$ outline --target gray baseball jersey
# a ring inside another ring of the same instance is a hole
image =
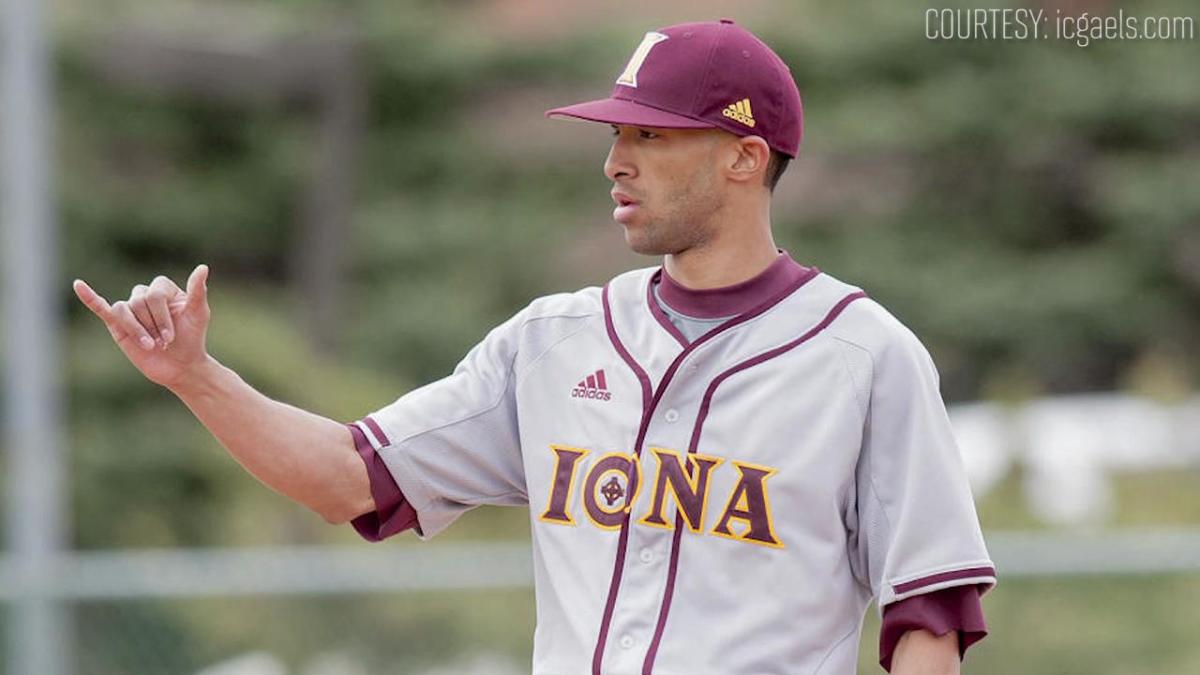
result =
[[[540,298],[493,331],[444,379],[421,388],[355,423],[416,512],[420,537],[431,538],[477,504],[528,505],[531,521],[537,610],[533,672],[540,675],[668,673],[854,673],[863,613],[873,595],[881,606],[940,589],[995,581],[931,359],[915,335],[861,290],[786,259],[760,303],[690,341],[667,319],[653,296],[658,267],[621,274],[605,286]]]

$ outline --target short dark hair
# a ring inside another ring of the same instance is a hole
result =
[[[772,149],[766,170],[764,176],[764,184],[773,192],[781,177],[791,161],[790,157],[776,150]]]

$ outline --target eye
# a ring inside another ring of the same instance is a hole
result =
[[[639,138],[648,140],[653,139],[661,138],[661,135],[646,129],[637,128]],[[616,137],[620,135],[620,128],[615,125],[610,125],[612,129],[611,136]]]

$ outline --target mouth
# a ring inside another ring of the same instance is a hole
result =
[[[626,224],[631,220],[639,207],[641,203],[624,193],[614,190],[611,194],[614,201],[617,205],[613,212],[613,218],[618,222]]]

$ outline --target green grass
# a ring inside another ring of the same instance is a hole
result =
[[[1200,469],[1162,470],[1110,475],[1113,503],[1113,515],[1107,525],[1115,528],[1200,527]],[[1018,467],[984,495],[976,495],[976,501],[980,520],[985,530],[1041,529],[1047,527],[1027,507],[1022,485],[1022,471]]]
[[[1200,672],[1200,645],[1195,638],[1200,621],[1200,575],[1181,576],[1072,578],[1068,579],[1003,580],[984,601],[990,635],[969,652],[962,672],[974,675],[1193,675]],[[865,659],[859,673],[882,672],[866,667],[870,661]],[[864,647],[873,643],[874,635],[863,639]]]

